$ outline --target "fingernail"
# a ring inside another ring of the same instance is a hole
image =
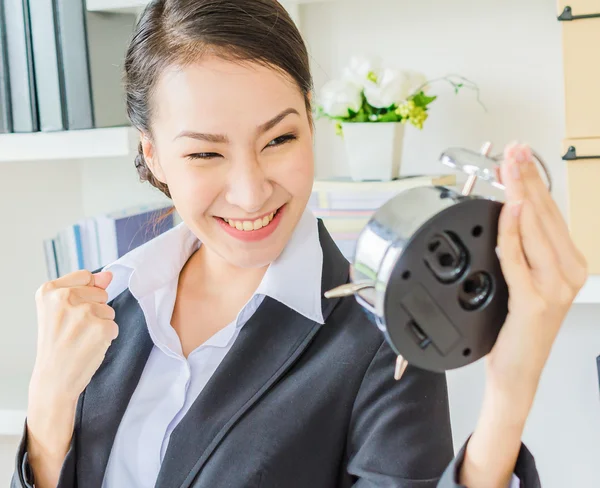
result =
[[[525,162],[526,158],[524,153],[522,149],[519,149],[516,153],[515,158],[517,162],[517,163],[521,164],[521,163]]]
[[[506,159],[513,158],[516,150],[518,146],[518,141],[514,141],[507,145],[507,146],[505,150],[505,154],[504,154]]]

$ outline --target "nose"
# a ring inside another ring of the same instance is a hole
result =
[[[273,192],[273,185],[266,176],[264,171],[256,159],[246,159],[238,164],[232,165],[228,180],[228,187],[226,195],[227,202],[240,208],[244,211],[249,214],[255,213],[263,209],[265,204],[271,196]]]

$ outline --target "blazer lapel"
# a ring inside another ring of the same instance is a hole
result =
[[[172,433],[156,484],[162,488],[188,488],[192,483],[212,453],[240,418],[269,391],[272,385],[280,379],[300,357],[320,328],[320,324],[310,320],[269,297],[265,297],[263,303],[242,329],[235,343],[186,415]],[[327,290],[347,281],[349,265],[321,223],[319,230],[324,256],[322,283],[323,290]],[[340,300],[322,300],[325,321]]]
[[[260,399],[269,389],[290,367],[305,349],[320,327],[317,323],[306,318],[269,297],[265,297],[260,307],[241,330],[239,336],[232,347],[186,415],[172,433],[156,484],[162,488],[189,487],[211,454],[240,417]]]
[[[127,290],[112,302],[116,313],[115,323],[128,325],[120,328],[119,335],[108,350],[105,360],[84,393],[81,423],[77,440],[78,453],[77,466],[78,487],[101,487],[113,443],[120,423],[132,395],[138,383],[153,346],[152,341],[148,333],[143,312],[135,298]]]

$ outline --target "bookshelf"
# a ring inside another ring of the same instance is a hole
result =
[[[43,132],[0,135],[0,162],[40,161],[79,159],[108,158],[131,155],[134,150],[139,138],[137,131],[129,127],[116,127],[99,129],[52,132]]]

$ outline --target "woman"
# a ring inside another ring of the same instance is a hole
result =
[[[395,355],[352,298],[324,301],[322,292],[348,281],[348,266],[324,228],[306,209],[313,181],[313,129],[310,110],[312,84],[305,45],[291,20],[275,0],[154,0],[144,11],[126,56],[127,112],[142,136],[136,165],[141,177],[170,197],[185,223],[131,252],[96,275],[82,270],[42,285],[36,296],[39,321],[38,356],[30,384],[28,418],[12,487],[46,488],[183,487],[476,487],[540,486],[533,460],[520,440],[543,367],[565,315],[586,277],[585,262],[571,241],[563,220],[536,172],[527,147],[511,145],[501,168],[508,202],[501,215],[499,247],[503,270],[510,288],[510,314],[487,361],[486,395],[475,431],[457,457],[453,459],[445,376],[409,367],[400,382],[393,381]]]

